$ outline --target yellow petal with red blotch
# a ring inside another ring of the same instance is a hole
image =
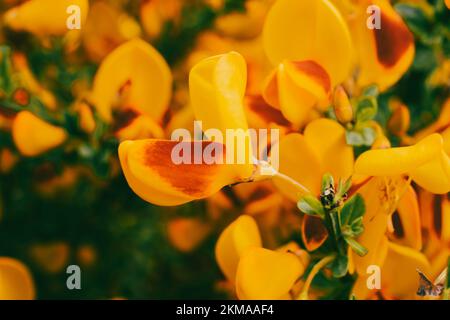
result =
[[[243,215],[238,218],[225,229],[220,236],[216,244],[215,253],[218,265],[229,281],[235,281],[238,264],[240,259],[246,251],[252,248],[262,246],[261,238],[258,227],[254,219],[251,216]]]
[[[327,240],[329,235],[326,227],[323,222],[320,218],[308,215],[305,215],[302,221],[302,238],[306,247],[308,251],[313,251],[317,249]]]
[[[165,113],[169,104],[171,98],[172,84],[172,76],[169,67],[164,59],[158,51],[145,41],[138,39],[134,39],[123,44],[108,55],[101,64],[94,78],[93,90],[91,98],[101,117],[106,121],[110,122],[112,119],[112,110],[118,104],[122,107],[132,108],[151,117],[156,121],[160,121]],[[119,102],[118,98],[126,86],[126,93]]]
[[[308,124],[304,133],[305,138],[311,146],[315,146],[316,151],[320,159],[324,173],[331,173],[336,181],[339,179],[346,179],[352,175],[354,159],[353,148],[346,143],[345,130],[341,125],[334,121],[329,119],[318,119]]]
[[[298,257],[291,253],[282,253],[262,248],[254,248],[244,253],[238,265],[236,277],[236,289],[239,298],[244,300],[264,300],[281,299],[285,297],[300,276],[304,273],[305,269]]]
[[[247,77],[247,69],[245,60],[239,53],[233,52],[216,56],[214,56],[203,60],[193,67],[190,73],[189,83],[191,100],[193,106],[196,119],[203,122],[203,128],[206,129],[214,128],[220,130],[224,135],[227,129],[240,129],[247,130],[248,128],[243,106],[243,101],[246,87]]]
[[[225,146],[215,142],[183,142],[148,139],[149,140],[128,141],[122,142],[119,147],[119,155],[122,168],[128,183],[135,193],[145,200],[156,205],[168,206],[179,205],[197,199],[205,198],[219,191],[222,187],[239,181],[243,179],[233,170],[241,166],[235,165],[219,164],[224,162]],[[202,158],[202,154],[206,154],[210,151],[216,155],[212,159]]]
[[[406,189],[405,193],[401,198],[398,204],[397,211],[391,217],[394,229],[393,237],[397,243],[408,246],[416,250],[421,250],[422,246],[422,239],[419,206],[417,195],[413,187],[409,185]]]
[[[89,8],[89,4],[88,0],[31,0],[11,9],[5,13],[4,18],[5,24],[14,30],[19,31],[26,31],[40,36],[49,35],[64,35],[69,31],[68,26],[68,22],[72,22],[71,15],[75,14],[79,14],[80,23],[80,27],[84,26]],[[74,9],[69,11],[69,7]],[[80,9],[75,9],[77,7]]]
[[[383,243],[387,229],[389,217],[397,207],[399,199],[405,189],[407,181],[399,177],[384,177],[380,178],[373,178],[357,191],[363,198],[365,203],[366,211],[363,217],[364,232],[358,238],[359,243],[368,249],[368,253],[363,257],[353,254],[354,262],[356,271],[360,274],[364,274],[368,266],[380,260],[380,254],[382,258],[382,251],[380,247]]]
[[[423,188],[435,194],[445,194],[450,192],[450,159],[448,155],[443,151],[441,151],[440,156],[430,161],[416,169],[410,172],[410,176],[415,182]]]
[[[355,173],[359,174],[375,176],[387,176],[404,174],[412,171],[432,160],[439,157],[443,148],[443,142],[442,137],[438,134],[433,134],[419,142],[414,146],[385,149],[371,150],[364,153],[356,160],[355,167]]]
[[[401,18],[396,12],[388,0],[364,0],[361,4],[350,26],[353,35],[354,43],[358,53],[358,60],[360,72],[358,82],[362,86],[377,84],[381,90],[385,90],[397,82],[409,68],[412,63],[415,51],[414,40],[413,36]],[[367,8],[371,5],[376,5],[379,9],[381,23],[380,28],[368,28],[367,24],[370,17],[367,13]]]
[[[35,291],[32,277],[27,267],[17,260],[5,257],[0,257],[0,300],[30,300],[35,298]]]
[[[266,19],[263,34],[264,49],[272,63],[276,65],[285,60],[301,61],[306,60],[313,60],[322,66],[329,74],[333,86],[345,80],[350,72],[352,56],[352,47],[350,34],[346,24],[338,10],[327,0],[279,0],[272,6]]]
[[[18,150],[25,156],[33,157],[50,150],[62,144],[67,138],[67,134],[65,130],[59,127],[49,124],[28,111],[20,111],[13,122],[12,131],[13,139]]]
[[[289,134],[281,139],[279,143],[279,171],[297,181],[303,185],[314,194],[317,195],[320,193],[322,166],[316,151],[313,149],[313,145],[310,145],[303,135],[297,134]],[[301,191],[282,179],[275,177],[272,179],[279,190],[293,201],[297,202],[302,195]]]
[[[431,270],[430,264],[426,257],[419,251],[406,247],[392,243],[389,243],[388,255],[382,268],[382,292],[398,299],[412,299],[416,297],[416,292],[418,288],[419,280],[419,276],[416,270],[418,269],[428,276]]]

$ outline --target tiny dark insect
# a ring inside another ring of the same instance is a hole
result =
[[[438,281],[434,283],[432,283],[418,268],[417,271],[420,277],[419,280],[419,287],[417,293],[418,296],[439,296],[443,293],[444,285]],[[437,280],[439,280],[439,276]]]

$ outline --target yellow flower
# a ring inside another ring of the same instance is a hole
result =
[[[271,62],[276,65],[286,60],[295,61],[304,61],[311,60],[323,67],[330,76],[332,86],[343,82],[350,74],[352,59],[352,46],[350,33],[344,20],[338,10],[327,0],[312,1],[308,0],[277,0],[269,12],[265,22],[263,34],[264,48]]]
[[[341,125],[334,121],[329,119],[318,119],[308,124],[303,134],[293,133],[282,138],[279,144],[280,160],[280,166],[279,171],[284,174],[299,182],[315,195],[319,195],[322,178],[325,173],[330,173],[337,181],[341,179],[345,180],[351,176],[353,169],[353,150],[351,146],[347,145],[345,137],[345,130]],[[274,182],[280,190],[293,201],[297,202],[302,195],[302,192],[279,178],[275,177]]]
[[[143,114],[147,115],[157,122],[161,121],[163,116],[166,111],[170,101],[172,88],[172,77],[169,67],[162,56],[149,44],[139,39],[135,39],[127,42],[116,49],[106,57],[100,66],[94,79],[93,90],[91,98],[101,117],[108,122],[112,122],[112,115],[114,107],[119,107],[123,109],[131,109]]]
[[[35,298],[35,289],[31,274],[27,267],[17,260],[15,259],[4,257],[0,257],[0,300],[30,300]]]
[[[383,91],[395,84],[408,69],[412,63],[415,51],[414,40],[413,36],[401,18],[396,12],[388,0],[360,0],[351,4],[352,9],[348,15],[348,23],[356,53],[356,63],[360,72],[357,79],[358,85],[362,87],[373,84],[377,84],[379,89]],[[377,6],[380,10],[380,28],[368,28],[367,24],[369,16],[366,10],[372,5]]]
[[[12,131],[13,140],[18,149],[24,156],[33,157],[57,147],[64,143],[67,138],[67,134],[65,130],[61,128],[48,123],[42,120],[30,112],[28,111],[20,111],[17,115],[13,122]]]
[[[52,0],[29,0],[18,6],[11,9],[5,13],[4,18],[5,24],[14,30],[21,31],[27,31],[40,36],[49,35],[65,35],[69,30],[67,27],[67,22],[69,15],[67,12],[67,8],[74,5],[78,6],[80,10],[81,26],[83,26],[87,16],[89,8],[89,4],[88,0],[60,0],[56,1]]]
[[[262,248],[261,238],[259,232],[258,227],[254,219],[246,215],[242,215],[225,229],[220,236],[216,246],[216,259],[221,269],[226,276],[228,280],[235,283],[236,293],[240,299],[282,299],[289,298],[288,293],[298,279],[304,272],[309,259],[306,259],[307,253],[299,249],[298,246],[289,245],[274,251]]]
[[[407,174],[419,185],[425,189],[438,194],[444,194],[450,191],[450,160],[444,149],[444,144],[442,136],[438,134],[433,134],[420,141],[415,145],[407,147],[402,147],[379,150],[371,150],[364,153],[358,158],[355,164],[355,173],[364,175],[375,176],[390,176]]]
[[[176,205],[211,196],[225,186],[238,182],[246,181],[252,176],[254,169],[250,154],[246,154],[246,160],[242,165],[235,161],[231,165],[227,159],[227,150],[221,142],[205,141],[174,141],[149,139],[151,140],[125,141],[119,146],[119,155],[123,171],[131,188],[146,201],[160,205]],[[237,53],[230,53],[204,60],[192,70],[190,78],[190,88],[192,102],[196,118],[203,120],[203,129],[214,128],[224,133],[228,129],[238,129],[246,131],[248,127],[243,108],[243,101],[246,79],[246,68],[244,59]],[[179,164],[173,162],[172,153],[176,146],[193,151],[188,157],[190,161]],[[215,159],[221,159],[210,165],[201,160],[201,164],[196,164],[195,159],[202,156],[206,150],[216,149]],[[236,149],[240,144],[236,143]]]
[[[320,65],[313,61],[283,61],[268,79],[263,93],[264,97],[269,104],[281,111],[285,118],[295,125],[296,127],[300,127],[306,123],[314,107],[323,108],[328,107],[331,91],[331,81],[329,75]]]

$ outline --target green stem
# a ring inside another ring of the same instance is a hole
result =
[[[322,269],[336,258],[336,257],[337,256],[334,254],[327,256],[322,259],[317,263],[314,266],[309,273],[301,292],[298,297],[298,300],[308,300],[308,292],[314,278],[320,271]]]

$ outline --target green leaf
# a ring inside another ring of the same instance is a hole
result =
[[[346,255],[340,255],[335,259],[334,259],[331,265],[331,269],[334,277],[337,278],[341,278],[345,276],[347,274],[348,270],[348,256]]]
[[[325,214],[323,207],[319,200],[315,197],[311,195],[304,195],[300,200],[297,205],[300,210],[301,211],[306,214],[314,216],[318,216],[322,218],[324,218]]]
[[[365,122],[374,119],[378,111],[378,105],[377,101],[375,97],[364,97],[363,99],[358,102],[357,107],[356,116],[357,122]]]
[[[365,212],[365,206],[363,198],[358,194],[348,200],[343,207],[340,214],[341,222],[342,226],[348,225],[352,225],[353,222],[363,216]]]
[[[353,250],[355,252],[360,256],[362,257],[366,255],[368,252],[368,250],[353,238],[351,237],[345,236],[344,238],[347,243]]]
[[[363,91],[362,95],[366,97],[378,97],[379,93],[379,90],[377,85],[371,85],[367,87],[363,90]]]

